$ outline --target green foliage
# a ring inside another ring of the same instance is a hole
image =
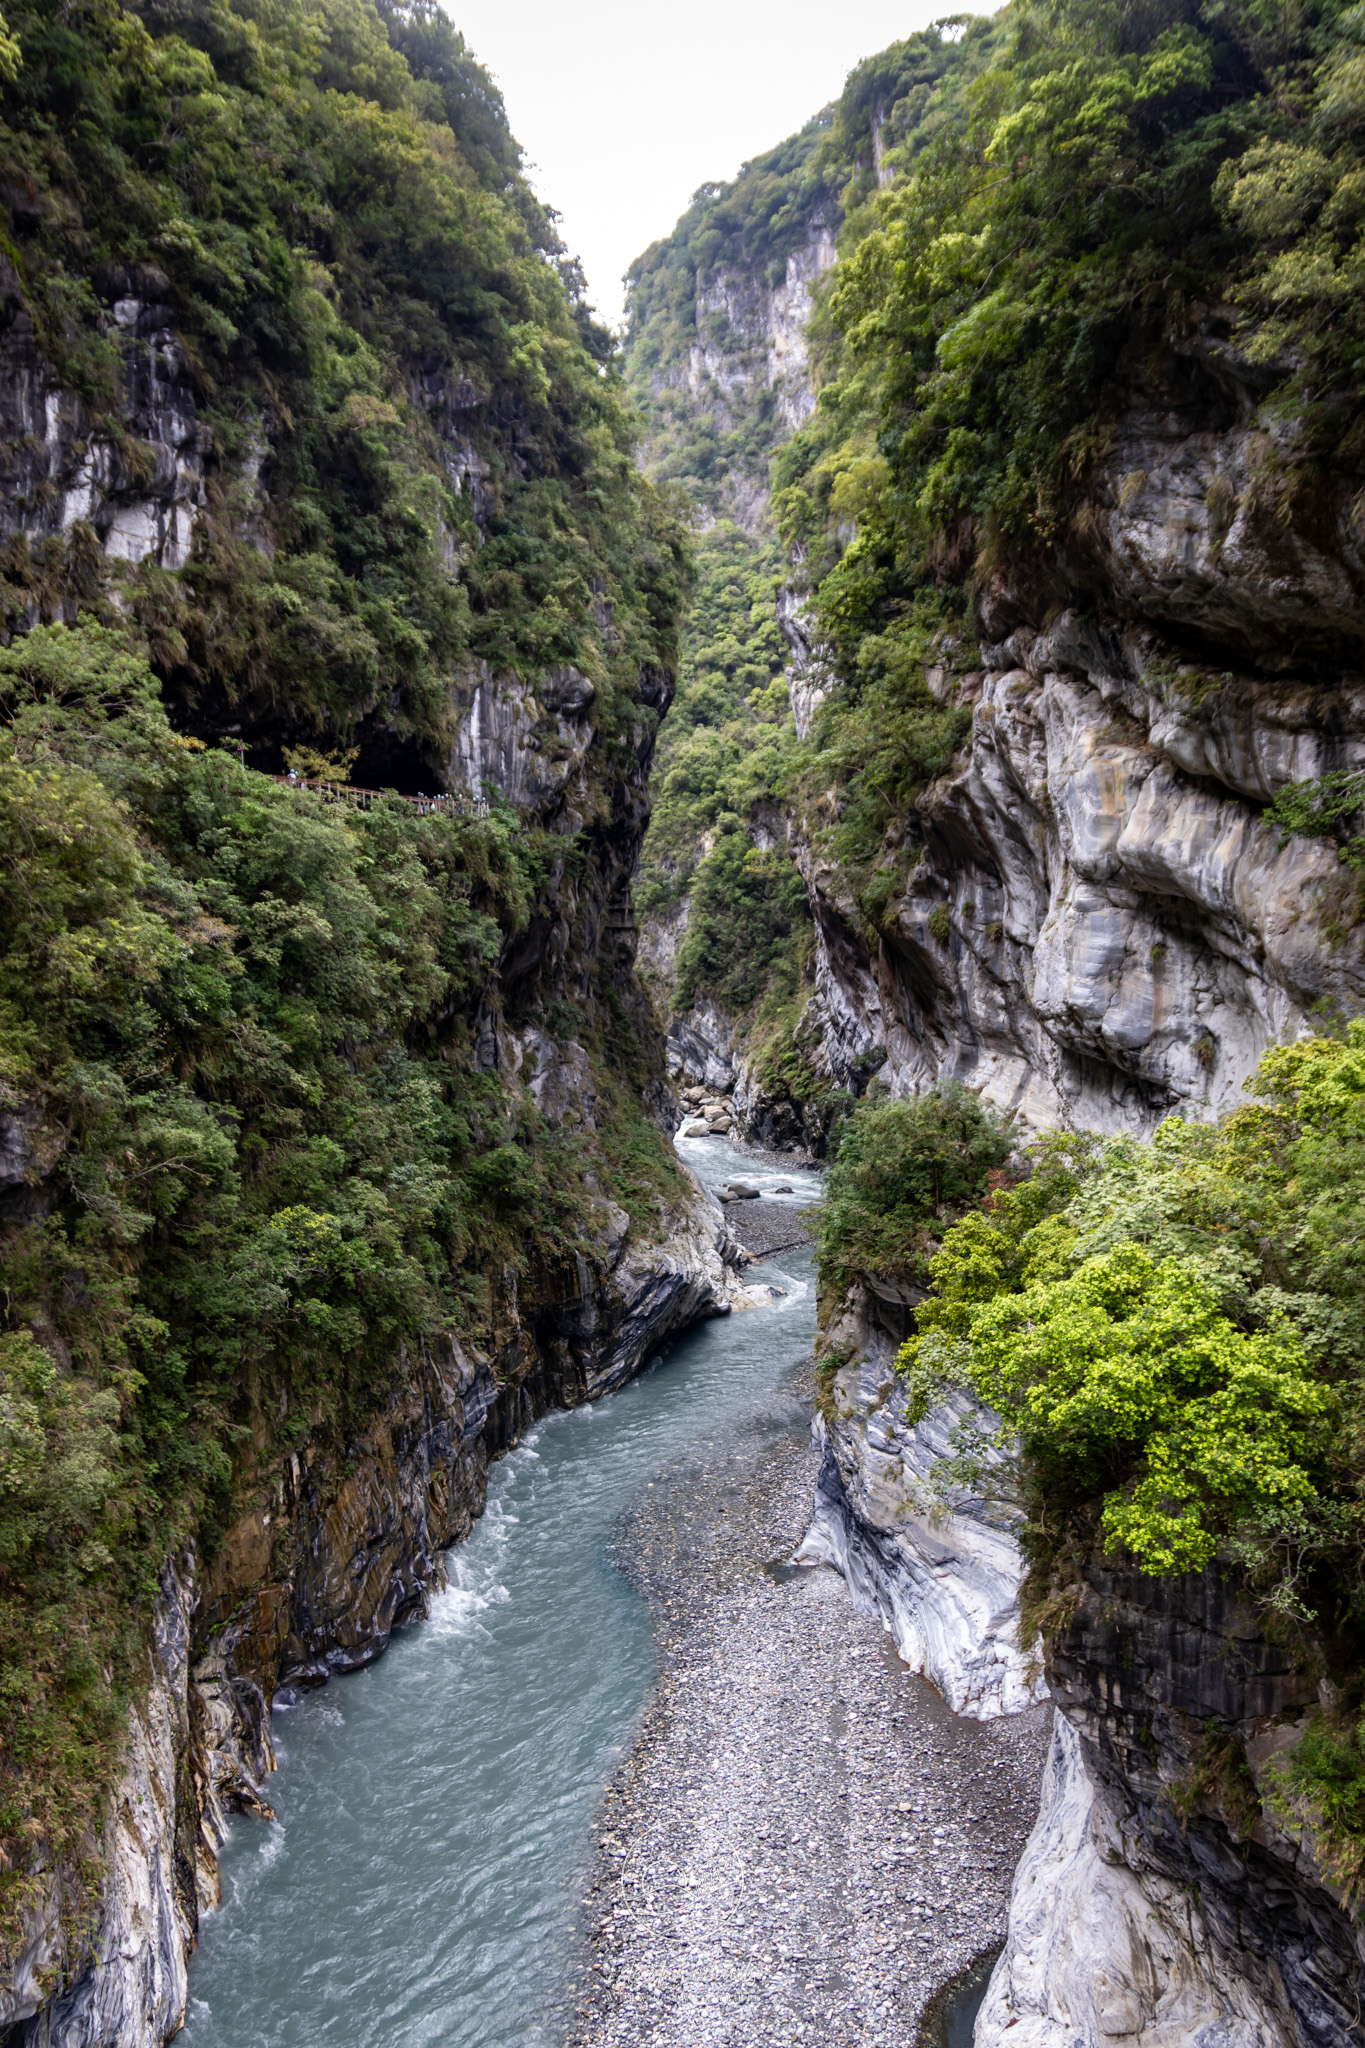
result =
[[[693,881],[691,918],[677,961],[677,1001],[686,1007],[702,992],[712,995],[732,1015],[747,1010],[777,983],[779,995],[793,993],[801,957],[794,935],[810,921],[805,889],[794,863],[785,854],[757,851],[742,828],[723,831],[712,854],[703,863]]]
[[[344,744],[377,723],[409,735],[428,761],[446,757],[454,681],[478,658],[533,674],[571,660],[593,678],[605,736],[625,744],[642,663],[672,667],[682,578],[680,534],[632,463],[634,428],[606,334],[590,318],[547,217],[527,186],[496,90],[432,0],[327,0],[321,9],[214,1],[130,12],[113,0],[22,0],[11,20],[25,60],[0,97],[0,127],[13,207],[9,314],[30,317],[41,348],[130,476],[152,458],[123,421],[124,378],[149,345],[118,334],[106,304],[129,295],[161,308],[185,355],[208,446],[207,498],[188,565],[179,572],[104,564],[88,527],[48,541],[11,540],[0,563],[0,603],[11,628],[95,606],[135,624],[174,693],[267,738],[321,732]],[[41,531],[46,485],[17,514]],[[265,456],[267,492],[251,483]]]
[[[782,572],[780,552],[770,543],[755,542],[727,520],[697,538],[695,553],[695,586],[683,637],[677,693],[658,740],[652,785],[653,809],[635,896],[644,912],[675,901],[700,856],[701,843],[727,813],[747,819],[755,805],[775,797],[783,786],[796,737],[782,673],[786,652],[774,617]]]
[[[695,594],[683,633],[678,692],[657,744],[652,814],[635,895],[641,913],[665,911],[690,891],[689,924],[666,999],[686,1004],[705,994],[736,1015],[763,1004],[768,1028],[795,992],[812,939],[804,886],[786,850],[757,851],[745,826],[758,815],[773,812],[799,752],[782,670],[785,652],[774,614],[782,566],[778,551],[723,520],[697,542]]]
[[[1359,1241],[1365,1210],[1365,1022],[1354,1022],[1341,1038],[1317,1037],[1267,1051],[1253,1083],[1260,1099],[1208,1126],[1167,1121],[1149,1141],[1053,1139],[1037,1148],[1034,1173],[947,1232],[930,1268],[933,1290],[899,1363],[909,1370],[948,1360],[1003,1417],[1003,1436],[1017,1444],[1036,1554],[1051,1557],[1066,1530],[1094,1515],[1105,1542],[1155,1573],[1196,1568],[1220,1553],[1241,1563],[1281,1618],[1358,1634],[1365,1624],[1359,1541],[1365,1473],[1365,1321]]]
[[[1099,1166],[1099,1141],[1085,1134],[1043,1133],[1030,1144],[1025,1177],[1012,1186],[994,1185],[981,1208],[971,1210],[947,1231],[929,1263],[932,1293],[916,1312],[919,1333],[939,1332],[956,1339],[969,1334],[972,1309],[1002,1293],[1016,1291],[1037,1280],[1055,1278],[1068,1269],[1065,1257],[1076,1235],[1064,1215]],[[917,1340],[912,1338],[897,1363],[904,1371],[914,1362]]]
[[[933,590],[923,590],[877,623],[886,629],[868,632],[856,602],[845,618],[837,568],[820,594],[834,686],[819,709],[806,747],[793,769],[792,783],[805,800],[816,844],[834,861],[873,931],[878,931],[891,901],[901,893],[916,852],[905,836],[905,819],[927,784],[945,772],[971,724],[968,710],[936,700],[925,674],[930,666],[967,659],[954,607]],[[945,945],[944,919],[935,913],[934,936]]]
[[[971,1316],[973,1386],[1017,1438],[1040,1496],[1050,1500],[1102,1497],[1101,1529],[1108,1544],[1128,1550],[1147,1571],[1199,1570],[1215,1555],[1221,1536],[1251,1514],[1277,1513],[1313,1497],[1332,1407],[1327,1390],[1314,1380],[1302,1342],[1280,1317],[1262,1331],[1242,1332],[1220,1311],[1218,1294],[1189,1260],[1155,1260],[1140,1245],[1086,1258],[1069,1277],[1001,1296]]]
[[[841,1293],[858,1274],[922,1279],[934,1236],[948,1218],[981,1196],[992,1173],[1004,1166],[1013,1146],[1006,1126],[959,1083],[950,1083],[907,1100],[862,1102],[842,1130],[818,1219],[818,1254],[822,1293]]]
[[[1339,1708],[1330,1714],[1315,1716],[1290,1755],[1288,1781],[1294,1792],[1306,1797],[1325,1840],[1325,1863],[1329,1875],[1341,1886],[1349,1903],[1358,1903],[1365,1887],[1365,1728],[1358,1704],[1354,1713]]]
[[[843,585],[870,600],[942,563],[958,522],[1046,539],[1057,526],[1067,474],[1120,347],[1147,305],[1200,289],[1227,272],[1239,245],[1213,198],[1217,173],[1254,127],[1258,81],[1252,21],[1235,10],[1166,9],[1086,8],[1065,4],[1011,9],[1009,38],[963,98],[960,117],[916,157],[909,177],[884,194],[834,284],[829,309],[838,366],[811,427],[785,451],[779,467],[783,532],[839,553],[840,519],[858,519]]]
[[[171,729],[151,672],[108,627],[37,627],[0,657],[0,1118],[21,1174],[0,1224],[5,1329],[0,1334],[0,1658],[0,1829],[12,1855],[0,1891],[7,1926],[28,1896],[23,1843],[74,1852],[95,1819],[159,1561],[187,1533],[209,1550],[233,1509],[233,1448],[245,1434],[280,1456],[306,1439],[344,1443],[387,1395],[400,1351],[454,1327],[484,1341],[506,1276],[558,1268],[575,1251],[594,1259],[588,1225],[595,1185],[610,1185],[649,1224],[672,1186],[661,1141],[641,1138],[639,1109],[626,1113],[631,1018],[602,1002],[578,1006],[577,1033],[600,1066],[604,1130],[578,1135],[546,1129],[530,1101],[475,1062],[473,1029],[508,938],[542,910],[543,878],[564,852],[498,809],[488,819],[424,816],[397,802],[359,812],[274,783]]]
[[[1248,250],[1235,295],[1242,314],[1235,337],[1270,386],[1279,385],[1281,409],[1296,420],[1305,446],[1336,461],[1361,454],[1362,443],[1361,370],[1365,360],[1365,324],[1361,308],[1361,281],[1365,274],[1365,15],[1359,6],[1327,3],[1269,28],[1248,7],[1247,22],[1260,31],[1258,53],[1274,95],[1257,105],[1256,139],[1244,153],[1223,165],[1216,186],[1216,200]]]
[[[1086,479],[1132,383],[1123,364],[1182,337],[1221,303],[1212,333],[1259,394],[1266,455],[1237,508],[1283,527],[1298,508],[1309,517],[1312,479],[1337,475],[1361,453],[1361,259],[1362,13],[1331,0],[1276,14],[1249,0],[1161,0],[1156,6],[1020,0],[966,32],[961,63],[903,95],[911,128],[883,164],[884,190],[845,188],[841,256],[815,320],[820,387],[815,415],[775,454],[774,507],[780,534],[798,560],[830,687],[823,725],[844,747],[809,784],[839,816],[843,843],[825,839],[874,933],[903,879],[904,854],[892,841],[916,777],[893,790],[881,769],[904,756],[884,706],[899,689],[921,781],[939,772],[962,730],[916,680],[931,665],[947,684],[979,664],[968,627],[970,594],[994,569],[1027,580],[1061,542],[1081,541]],[[874,110],[893,107],[876,58],[849,82],[834,129],[867,135]],[[1292,829],[1329,830],[1320,806],[1313,816],[1289,799],[1280,820]],[[1329,777],[1329,809],[1349,792]]]
[[[1365,868],[1365,836],[1350,828],[1365,803],[1365,775],[1352,771],[1336,771],[1321,778],[1285,784],[1265,812],[1266,821],[1283,828],[1286,843],[1288,836],[1335,837],[1340,841],[1340,860],[1352,868]]]
[[[855,167],[842,196],[847,211],[873,197],[880,184],[890,184],[907,175],[919,154],[939,136],[960,126],[964,91],[1002,45],[1002,18],[964,14],[942,17],[935,23],[863,61],[850,73],[834,109],[829,135],[822,151],[823,162]]]

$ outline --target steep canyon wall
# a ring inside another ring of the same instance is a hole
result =
[[[1263,403],[1278,370],[1233,341],[1237,310],[1195,294],[1166,321],[1135,311],[1115,347],[1102,418],[1045,537],[999,549],[967,520],[928,549],[927,588],[970,591],[956,628],[939,632],[924,672],[932,703],[958,718],[951,759],[891,814],[876,848],[845,860],[858,792],[818,714],[829,697],[880,687],[821,648],[808,593],[859,537],[831,508],[823,566],[792,556],[774,614],[784,636],[794,748],[742,817],[755,860],[781,851],[801,873],[811,929],[778,1060],[762,1003],[726,1003],[718,972],[671,1001],[673,1072],[728,1097],[738,1126],[757,1144],[821,1153],[830,1123],[875,1083],[896,1098],[958,1080],[1029,1129],[1148,1133],[1168,1115],[1203,1121],[1237,1106],[1265,1049],[1359,1012],[1365,992],[1361,880],[1332,835],[1288,831],[1266,812],[1288,786],[1365,770],[1365,579],[1352,460],[1322,462],[1296,487],[1297,422]],[[1043,1808],[1016,1882],[1008,1942],[977,2025],[978,2048],[1128,2040],[1149,2048],[1340,2048],[1359,2037],[1365,1994],[1359,1911],[1318,1842],[1286,1762],[1332,1689],[1267,1629],[1228,1568],[1162,1580],[1080,1558],[1069,1610],[1031,1649],[1015,1636],[1023,1565],[1011,1512],[935,1475],[971,1405],[954,1397],[913,1421],[892,1364],[920,1289],[867,1277],[826,1315],[832,1370],[817,1427],[824,1457],[805,1560],[832,1563],[958,1712],[1009,1712],[1045,1687],[1059,1709]],[[697,880],[645,916],[652,985],[669,1002],[698,923]],[[811,464],[827,508],[892,417],[870,410],[837,458],[823,442]],[[901,530],[884,497],[870,548],[885,567]],[[696,846],[696,877],[735,822],[719,812]],[[856,381],[826,393],[856,417]],[[872,170],[893,188],[874,123]],[[857,312],[875,321],[867,263]],[[895,341],[876,368],[895,373]]]
[[[1283,784],[1360,766],[1365,757],[1359,612],[1362,567],[1346,494],[1320,505],[1310,529],[1286,528],[1255,500],[1260,435],[1238,366],[1210,347],[1191,355],[1135,342],[1129,359],[1134,385],[1107,458],[1091,477],[1082,516],[1088,544],[1037,564],[1036,581],[995,582],[979,600],[980,668],[931,674],[938,695],[970,712],[970,733],[956,762],[889,834],[883,859],[899,879],[877,932],[856,909],[836,870],[794,820],[819,932],[815,1004],[824,1070],[847,1084],[861,1055],[884,1048],[882,1076],[895,1094],[956,1077],[1034,1125],[1143,1129],[1166,1113],[1208,1114],[1233,1103],[1263,1050],[1322,1009],[1352,1013],[1363,992],[1355,881],[1329,842],[1288,836],[1260,815]]]
[[[1265,452],[1250,389],[1225,351],[1152,347],[1144,337],[1129,354],[1133,387],[1107,459],[1090,477],[1080,518],[1085,540],[982,592],[970,661],[931,670],[930,688],[971,722],[957,759],[887,831],[880,858],[888,892],[875,926],[826,848],[821,813],[789,813],[783,830],[806,883],[815,932],[811,996],[797,1033],[814,1075],[856,1096],[874,1071],[894,1095],[958,1078],[1025,1125],[1144,1129],[1172,1111],[1206,1116],[1234,1103],[1264,1048],[1322,1013],[1352,1014],[1363,992],[1355,880],[1330,841],[1290,836],[1261,816],[1280,788],[1365,763],[1365,713],[1359,619],[1363,566],[1347,492],[1316,507],[1311,528],[1287,527],[1256,500],[1255,477]],[[746,1072],[741,1028],[704,1008],[674,1027],[676,1069],[703,1080],[707,1058],[719,1061],[754,1138],[769,1144],[820,1142],[807,1105]],[[788,598],[779,615],[793,655],[788,673],[799,730],[806,731],[826,686],[797,601]]]
[[[537,1279],[506,1304],[494,1348],[477,1351],[452,1333],[442,1347],[398,1358],[389,1403],[345,1449],[307,1442],[280,1467],[260,1441],[246,1457],[238,1492],[244,1508],[205,1564],[189,1549],[165,1565],[156,1607],[149,1682],[132,1716],[125,1766],[111,1798],[98,1851],[98,1896],[79,1896],[73,1933],[73,1873],[57,1866],[27,1917],[23,1942],[9,1960],[0,2021],[13,2048],[158,2048],[184,2023],[188,1966],[202,1913],[219,1905],[216,1853],[232,1814],[270,1815],[271,1706],[367,1664],[384,1651],[394,1629],[420,1620],[445,1579],[443,1552],[466,1536],[485,1503],[488,1467],[548,1411],[596,1398],[627,1381],[668,1338],[703,1316],[727,1312],[738,1293],[719,1210],[699,1193],[663,1244],[627,1246],[624,1215],[608,1209],[600,1265]]]
[[[26,54],[21,83],[4,74],[6,240],[0,267],[0,611],[18,675],[31,638],[59,681],[22,675],[6,702],[6,766],[50,772],[77,840],[120,831],[130,908],[163,946],[145,966],[156,1021],[149,1041],[126,1055],[116,1008],[4,1071],[3,1250],[84,1225],[90,1127],[70,1105],[95,1061],[118,1106],[169,1100],[219,1147],[236,1226],[255,1196],[278,1250],[293,1223],[354,1249],[380,1218],[338,1350],[311,1255],[233,1304],[215,1364],[202,1322],[205,1174],[133,1224],[119,1254],[126,1295],[144,1305],[184,1249],[180,1318],[145,1323],[182,1377],[176,1431],[216,1478],[183,1496],[111,1462],[92,1513],[127,1491],[118,1543],[145,1543],[141,1652],[114,1786],[50,1753],[8,1771],[11,1885],[0,2028],[7,2043],[155,2048],[181,2025],[198,1914],[217,1902],[215,1853],[229,1813],[267,1809],[271,1700],[370,1662],[443,1581],[442,1554],[482,1511],[488,1466],[540,1415],[620,1386],[675,1332],[732,1304],[736,1257],[719,1209],[675,1162],[658,1130],[674,1121],[661,1040],[637,977],[630,886],[647,824],[654,740],[675,688],[681,535],[632,460],[636,428],[602,331],[526,178],[496,90],[440,10],[346,8],[248,21],[223,6],[183,18],[122,10],[64,26],[40,0],[5,15]],[[62,1321],[71,1269],[42,1292],[29,1267],[5,1340],[30,1338],[139,1445],[138,1374],[114,1396]],[[377,1338],[365,1282],[404,1265],[407,1220],[438,1218],[405,1307]],[[207,946],[222,1014],[170,1001],[156,976]],[[96,1560],[67,1618],[121,1640]],[[160,1175],[134,1124],[96,1180]],[[85,1833],[55,1850],[32,1806],[84,1801]],[[186,762],[202,781],[168,836],[160,803]],[[283,849],[268,880],[238,856],[264,837]],[[15,700],[40,720],[36,742],[11,732]],[[66,132],[66,92],[96,112]],[[51,1678],[29,1632],[34,1697]],[[323,793],[279,786],[289,761]],[[210,1231],[225,1276],[241,1248]],[[427,923],[420,968],[406,918]]]

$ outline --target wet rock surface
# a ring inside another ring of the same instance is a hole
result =
[[[954,1717],[927,1682],[906,1672],[879,1624],[858,1611],[837,1574],[785,1565],[805,1531],[817,1466],[808,1431],[810,1384],[803,1378],[784,1413],[757,1415],[726,1439],[706,1442],[653,1483],[621,1532],[620,1561],[653,1605],[663,1668],[637,1743],[604,1800],[598,1865],[585,1900],[582,1942],[562,2021],[567,2048],[638,2048],[638,2044],[901,2043],[911,2040],[934,1995],[1002,1941],[1013,1870],[1034,1819],[1048,1722],[1046,1708],[983,1725]]]

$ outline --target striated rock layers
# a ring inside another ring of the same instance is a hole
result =
[[[820,850],[819,817],[792,824],[818,927],[816,989],[804,1025],[817,1074],[856,1090],[869,1057],[896,1095],[954,1076],[1033,1123],[1133,1129],[1171,1112],[1202,1115],[1234,1101],[1265,1045],[1301,1027],[1316,1005],[1356,1007],[1365,991],[1357,884],[1330,841],[1286,837],[1263,821],[1264,806],[1286,782],[1365,764],[1365,569],[1344,484],[1285,522],[1267,496],[1268,437],[1255,418],[1251,368],[1199,337],[1179,351],[1137,336],[1123,363],[1124,405],[1064,541],[1030,567],[998,573],[977,600],[978,647],[929,675],[932,689],[970,716],[970,732],[952,767],[888,833],[882,858],[897,880],[876,932],[859,912],[846,879]]]
[[[954,1711],[982,1721],[1020,1712],[1046,1698],[1037,1658],[1021,1651],[1017,1638],[1019,1588],[1024,1570],[1009,1508],[944,1475],[944,1468],[985,1413],[964,1394],[953,1394],[912,1421],[908,1413],[909,1388],[893,1372],[896,1349],[910,1328],[908,1290],[882,1282],[880,1293],[855,1288],[832,1321],[825,1340],[832,1353],[853,1358],[831,1376],[813,1426],[822,1453],[811,1523],[796,1560],[804,1564],[829,1564],[842,1573],[860,1607],[879,1616],[908,1666],[932,1681]]]
[[[1318,1701],[1318,1689],[1284,1646],[1269,1639],[1231,1577],[1217,1569],[1163,1581],[1092,1558],[1082,1562],[1066,1620],[1026,1657],[1017,1638],[1023,1564],[1008,1509],[944,1475],[943,1462],[970,1437],[974,1411],[967,1395],[948,1397],[912,1424],[891,1361],[908,1324],[907,1303],[855,1293],[831,1323],[830,1341],[859,1355],[834,1375],[815,1429],[823,1453],[811,1526],[797,1560],[836,1566],[865,1610],[879,1615],[908,1664],[932,1680],[954,1711],[982,1720],[1016,1712],[1049,1695],[1058,1710],[1038,1820],[1015,1877],[1006,1942],[977,2023],[976,2048],[1096,2048],[1119,2038],[1139,2048],[1348,2048],[1365,2026],[1365,1932],[1317,1856],[1310,1817],[1295,1796],[1284,1766]]]
[[[1365,1934],[1315,1860],[1311,1832],[1297,1815],[1281,1771],[1317,1691],[1258,1627],[1216,1568],[1172,1582],[1092,1564],[1084,1573],[1073,1618],[1059,1631],[1049,1655],[1049,1678],[1059,1711],[1038,1823],[1017,1872],[1007,1939],[977,2024],[976,2048],[1059,2048],[1120,2038],[1144,2048],[1345,2048],[1365,2024]]]
[[[218,1904],[216,1852],[232,1812],[269,1813],[264,1786],[273,1764],[270,1705],[370,1662],[384,1650],[395,1627],[422,1617],[444,1579],[443,1550],[465,1536],[484,1505],[489,1465],[551,1407],[576,1405],[620,1386],[673,1334],[739,1298],[719,1208],[699,1191],[671,1237],[651,1247],[628,1243],[625,1214],[607,1205],[598,1265],[542,1277],[507,1304],[494,1348],[475,1351],[452,1334],[443,1347],[398,1360],[391,1397],[358,1441],[339,1451],[305,1447],[281,1468],[261,1465],[254,1497],[206,1564],[189,1555],[167,1564],[157,1605],[150,1684],[132,1719],[126,1762],[101,1845],[104,1874],[99,1923],[87,1950],[72,1951],[61,1921],[63,1873],[58,1871],[0,1990],[0,2039],[19,2048],[159,2048],[184,2022],[187,1964],[201,1912]]]
[[[908,1667],[930,1679],[954,1711],[980,1721],[1019,1712],[1045,1699],[1045,1687],[1017,1643],[1018,1589],[1023,1567],[1007,1515],[963,1486],[943,1497],[931,1490],[933,1466],[952,1452],[951,1434],[969,1415],[966,1397],[938,1405],[914,1424],[906,1418],[904,1386],[887,1387],[867,1365],[845,1369],[835,1380],[836,1419],[815,1423],[823,1452],[811,1526],[797,1556],[801,1563],[829,1563],[841,1572],[861,1607],[880,1616]]]

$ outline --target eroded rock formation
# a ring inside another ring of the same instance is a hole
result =
[[[1265,1046],[1302,1028],[1318,1006],[1351,1010],[1365,991],[1357,883],[1330,841],[1288,836],[1263,821],[1263,808],[1285,784],[1365,764],[1365,660],[1360,619],[1365,574],[1347,492],[1325,488],[1309,514],[1286,523],[1267,499],[1265,432],[1255,424],[1249,370],[1209,337],[1196,350],[1130,350],[1128,403],[1064,542],[1031,570],[996,577],[978,600],[979,667],[964,655],[929,675],[937,695],[970,711],[971,731],[954,765],[888,834],[883,856],[900,881],[875,932],[820,846],[819,818],[792,821],[820,937],[809,1031],[818,1072],[856,1088],[859,1060],[885,1053],[879,1076],[897,1095],[955,1076],[1033,1124],[1142,1129],[1166,1112],[1207,1115],[1234,1101]]]
[[[800,1563],[829,1563],[841,1572],[860,1606],[880,1615],[907,1666],[930,1679],[954,1711],[982,1721],[1021,1711],[1047,1697],[1039,1671],[1017,1642],[1018,1590],[1023,1568],[1009,1516],[965,1486],[952,1489],[945,1499],[932,1492],[934,1465],[952,1454],[952,1434],[969,1415],[966,1397],[939,1404],[914,1424],[907,1419],[904,1384],[887,1386],[878,1369],[865,1364],[844,1369],[834,1380],[835,1419],[816,1418],[823,1454],[810,1529],[797,1556]]]
[[[1166,1581],[1091,1563],[1083,1572],[1075,1613],[1052,1644],[1047,1673],[1059,1711],[1039,1819],[1016,1876],[1007,1942],[978,2021],[977,2048],[1049,2048],[1121,2038],[1151,2048],[1342,2048],[1358,2040],[1365,2006],[1365,1935],[1316,1857],[1311,1831],[1298,1816],[1282,1769],[1318,1691],[1286,1652],[1270,1640],[1218,1569]]]
[[[1119,2038],[1143,2048],[1344,2048],[1358,2039],[1365,2006],[1365,1934],[1340,1885],[1323,1866],[1308,1807],[1295,1793],[1285,1765],[1319,1701],[1319,1685],[1286,1643],[1275,1641],[1226,1569],[1158,1580],[1093,1557],[1082,1561],[1066,1617],[1030,1655],[1019,1643],[1019,1599],[1024,1570],[1008,1505],[978,1498],[943,1466],[963,1448],[980,1455],[983,1413],[959,1392],[909,1423],[905,1384],[894,1379],[894,1350],[911,1325],[908,1301],[857,1287],[830,1319],[829,1340],[855,1356],[833,1376],[816,1430],[824,1450],[810,1530],[797,1560],[839,1568],[861,1606],[879,1615],[909,1665],[931,1679],[955,1712],[986,1719],[1051,1697],[1057,1716],[1037,1823],[1015,1877],[1007,1940],[976,2026],[976,2048],[1095,2048]]]

